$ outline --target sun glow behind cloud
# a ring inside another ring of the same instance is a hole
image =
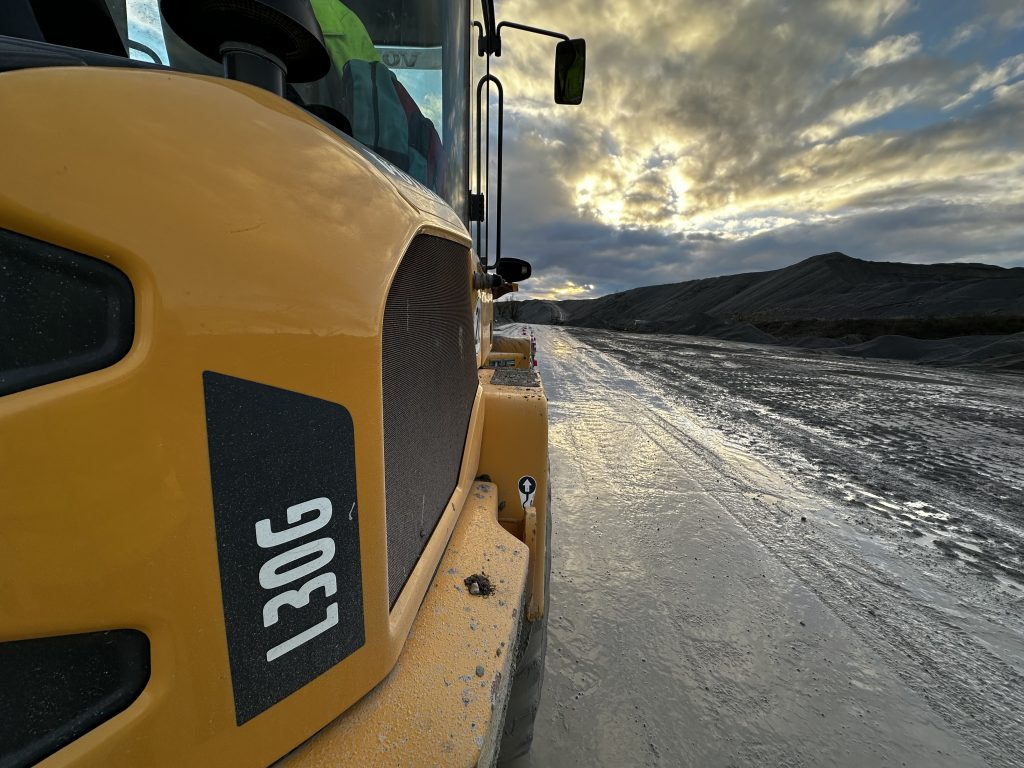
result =
[[[580,284],[568,279],[556,282],[540,280],[532,285],[529,298],[533,299],[552,300],[577,299],[590,298],[594,296],[595,284]],[[517,300],[513,295],[513,300]]]

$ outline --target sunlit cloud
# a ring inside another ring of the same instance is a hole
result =
[[[998,66],[979,75],[970,87],[970,92],[974,93],[984,90],[988,90],[1024,75],[1024,54],[1018,54],[1002,61]]]
[[[1000,102],[1006,104],[1015,104],[1019,107],[1024,106],[1024,80],[1019,80],[1013,84],[997,86],[993,91],[993,101]]]
[[[815,143],[834,138],[854,126],[876,119],[917,101],[929,89],[919,84],[906,84],[898,86],[879,88],[855,103],[843,107],[830,114],[821,122],[809,127],[801,133],[801,138],[808,142]]]
[[[966,93],[944,107],[947,111],[953,109],[970,100],[979,94],[1009,83],[1017,78],[1024,76],[1024,54],[1019,54],[1001,61],[996,67],[983,71],[974,79]]]
[[[828,0],[825,4],[828,9],[842,19],[853,21],[862,35],[870,35],[884,28],[898,16],[907,12],[913,6],[909,0]]]
[[[865,50],[853,52],[847,55],[858,70],[882,66],[904,60],[919,53],[922,48],[921,39],[918,33],[886,37]]]

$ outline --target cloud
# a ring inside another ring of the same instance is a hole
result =
[[[503,39],[505,54],[494,68],[506,83],[506,249],[537,264],[544,291],[593,285],[594,292],[731,271],[745,263],[788,263],[820,251],[842,249],[841,238],[862,250],[852,255],[883,259],[896,253],[931,259],[1022,260],[1019,228],[1001,244],[991,227],[1009,222],[984,213],[1024,199],[1024,97],[1017,55],[1007,55],[1006,18],[1019,18],[1019,0],[986,0],[948,12],[941,30],[924,4],[895,0],[723,0],[719,2],[652,0],[641,8],[605,0],[570,0],[554,5],[538,0],[505,0],[501,16],[588,37],[588,90],[581,108],[554,108],[550,103],[551,42],[523,34]],[[853,222],[873,228],[853,238]],[[920,248],[910,248],[909,234],[922,237]],[[934,211],[954,211],[958,217],[937,218]],[[989,100],[971,101],[971,94],[992,94]],[[968,242],[960,232],[986,233]],[[969,100],[943,111],[966,94]]]
[[[591,284],[580,285],[562,275],[549,275],[541,277],[529,286],[530,290],[529,298],[538,299],[551,299],[556,300],[592,298],[595,286]]]
[[[907,106],[933,100],[937,90],[944,90],[942,81],[928,78],[917,82],[888,85],[879,85],[859,93],[848,92],[843,99],[846,103],[836,107],[832,112],[825,114],[821,120],[809,126],[800,134],[800,138],[812,144],[834,139],[845,133],[851,128],[887,115]]]
[[[906,0],[829,0],[824,4],[840,18],[852,21],[856,24],[860,33],[865,36],[871,35],[883,28],[899,16],[907,12],[911,7],[911,3]]]
[[[981,93],[992,90],[1024,75],[1024,54],[1019,54],[1002,60],[995,68],[983,70],[977,75],[966,92],[943,108],[947,110],[953,109],[970,100]]]
[[[981,73],[970,86],[970,92],[974,93],[984,90],[989,90],[997,86],[1024,75],[1024,54],[1019,54],[1003,60],[996,68]]]
[[[997,86],[993,91],[993,100],[1000,104],[1014,104],[1019,109],[1024,106],[1024,80],[1020,80],[1012,84]]]
[[[951,50],[965,44],[983,34],[984,28],[982,24],[975,22],[968,22],[960,25],[956,28],[945,46],[946,50]]]
[[[882,66],[907,59],[919,53],[922,48],[921,39],[919,33],[911,33],[906,35],[886,37],[865,50],[852,52],[848,55],[858,71],[869,68]]]
[[[575,241],[590,246],[591,272],[599,283],[588,292],[572,295],[559,291],[562,286],[579,286],[580,270],[575,250],[556,247],[536,262],[535,278],[522,285],[519,298],[568,298],[589,297],[641,285],[654,285],[725,274],[776,269],[815,254],[839,250],[855,257],[871,260],[931,263],[954,261],[990,263],[1005,266],[1020,266],[1024,260],[1024,222],[1018,214],[1024,199],[1001,205],[941,203],[857,212],[843,217],[812,223],[797,223],[779,227],[740,241],[703,240],[667,241],[651,244],[645,251],[635,252],[636,261],[623,265],[607,257],[621,232],[595,226],[585,239]]]

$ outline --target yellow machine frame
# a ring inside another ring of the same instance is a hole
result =
[[[289,761],[288,766],[324,765],[354,741],[367,708],[398,707],[417,725],[375,745],[362,729],[364,764],[387,764],[400,753],[411,762],[475,765],[499,730],[503,699],[489,694],[509,682],[509,655],[475,677],[479,654],[513,647],[524,607],[532,620],[542,614],[547,481],[546,404],[542,390],[493,385],[493,371],[482,370],[457,489],[393,610],[388,608],[383,462],[357,461],[366,644],[333,668],[242,726],[235,725],[212,516],[201,371],[214,370],[344,404],[353,417],[357,456],[380,456],[383,439],[380,360],[381,320],[389,284],[411,239],[424,232],[470,246],[469,235],[450,207],[347,143],[310,115],[263,90],[234,82],[179,73],[90,68],[46,68],[0,74],[1,145],[0,227],[104,260],[129,276],[136,298],[135,341],[127,356],[108,368],[0,398],[0,504],[4,533],[0,562],[0,641],[121,628],[141,629],[151,640],[151,677],[143,693],[129,707],[43,761],[45,768],[207,765],[267,765],[331,726]],[[441,573],[467,574],[489,566],[502,575],[506,611],[488,603],[490,629],[464,645],[407,642],[408,634],[441,636],[463,618]],[[471,729],[434,716],[432,731],[417,717],[449,699],[462,707],[462,683],[445,687],[448,675],[407,675],[403,667],[423,669],[426,659],[487,692]],[[466,285],[481,308],[480,367],[488,362],[492,308],[490,291],[471,289],[475,259],[469,259]],[[534,504],[520,504],[515,481],[526,474],[538,481]],[[522,539],[529,549],[498,558],[502,546],[510,554]]]

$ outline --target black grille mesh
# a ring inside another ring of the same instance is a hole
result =
[[[388,295],[383,322],[382,364],[386,514],[390,606],[394,604],[422,552],[456,486],[477,384],[473,310],[470,303],[469,254],[465,246],[440,238],[422,234],[414,239],[402,261]]]

